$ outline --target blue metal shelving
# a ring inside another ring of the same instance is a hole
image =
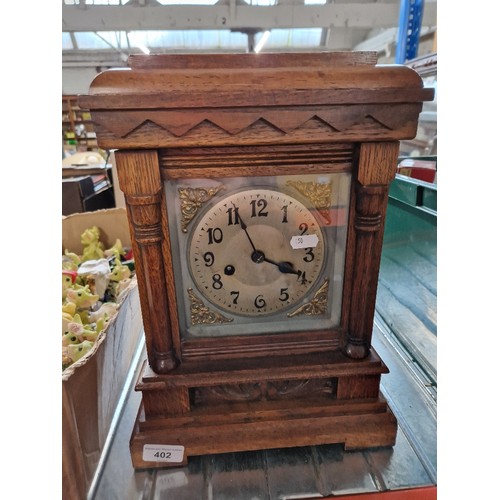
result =
[[[399,26],[395,62],[398,64],[403,64],[407,61],[417,57],[423,12],[424,0],[401,0],[400,9]]]

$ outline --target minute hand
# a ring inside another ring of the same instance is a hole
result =
[[[257,250],[247,230],[247,227],[245,223],[240,219],[240,223],[241,227],[244,231],[254,251],[258,251]]]
[[[244,231],[255,253],[257,250],[247,230],[247,226],[240,216],[238,216],[240,226]],[[236,215],[237,213],[237,208],[235,204],[233,202],[233,205],[235,209]]]

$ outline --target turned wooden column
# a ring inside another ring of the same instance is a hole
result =
[[[178,360],[174,352],[170,321],[165,272],[163,265],[162,198],[162,187],[157,151],[117,151],[115,154],[118,177],[123,190],[127,209],[136,269],[146,341],[147,354],[152,368],[158,373],[165,373],[178,366]]]
[[[380,143],[361,143],[357,174],[354,178],[354,235],[355,241],[353,282],[349,304],[349,319],[345,350],[350,357],[357,359],[365,358],[370,352],[379,270],[382,250],[385,215],[387,206],[389,185],[396,173],[399,148],[399,142],[384,142]]]

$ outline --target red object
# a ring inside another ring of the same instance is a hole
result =
[[[67,275],[71,277],[73,285],[76,281],[77,276],[77,272],[75,271],[63,270],[62,273],[63,275]]]
[[[401,490],[397,490],[381,492],[367,493],[348,495],[340,495],[333,497],[325,497],[327,498],[343,500],[437,500],[437,486],[431,486],[429,487],[416,488]]]
[[[435,161],[425,160],[420,160],[411,158],[407,158],[400,162],[398,166],[397,173],[412,178],[418,179],[430,183],[434,183],[437,169]]]

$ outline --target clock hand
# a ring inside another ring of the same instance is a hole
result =
[[[240,226],[244,231],[254,251],[254,254],[259,252],[256,248],[247,230],[247,226],[239,215],[237,211],[237,208],[233,201],[233,205],[235,209],[235,213],[237,214],[239,222],[240,222]],[[252,259],[255,261],[257,260]]]
[[[278,268],[281,273],[296,274],[300,276],[300,272],[293,269],[293,265],[291,263],[282,261],[278,263],[266,258],[265,254],[261,250],[257,250],[248,232],[246,224],[238,213],[238,219],[241,227],[244,231],[252,247],[253,251],[251,257],[252,261],[256,263],[268,262],[278,267]],[[236,205],[233,203],[235,210],[237,209]]]
[[[255,253],[257,250],[247,230],[247,227],[245,223],[240,219],[240,224],[246,235]]]
[[[278,267],[278,269],[281,273],[294,274],[300,275],[299,271],[294,270],[293,266],[294,265],[289,262],[281,261],[283,262],[275,262],[269,259],[264,256],[263,259],[264,261],[272,264]]]

